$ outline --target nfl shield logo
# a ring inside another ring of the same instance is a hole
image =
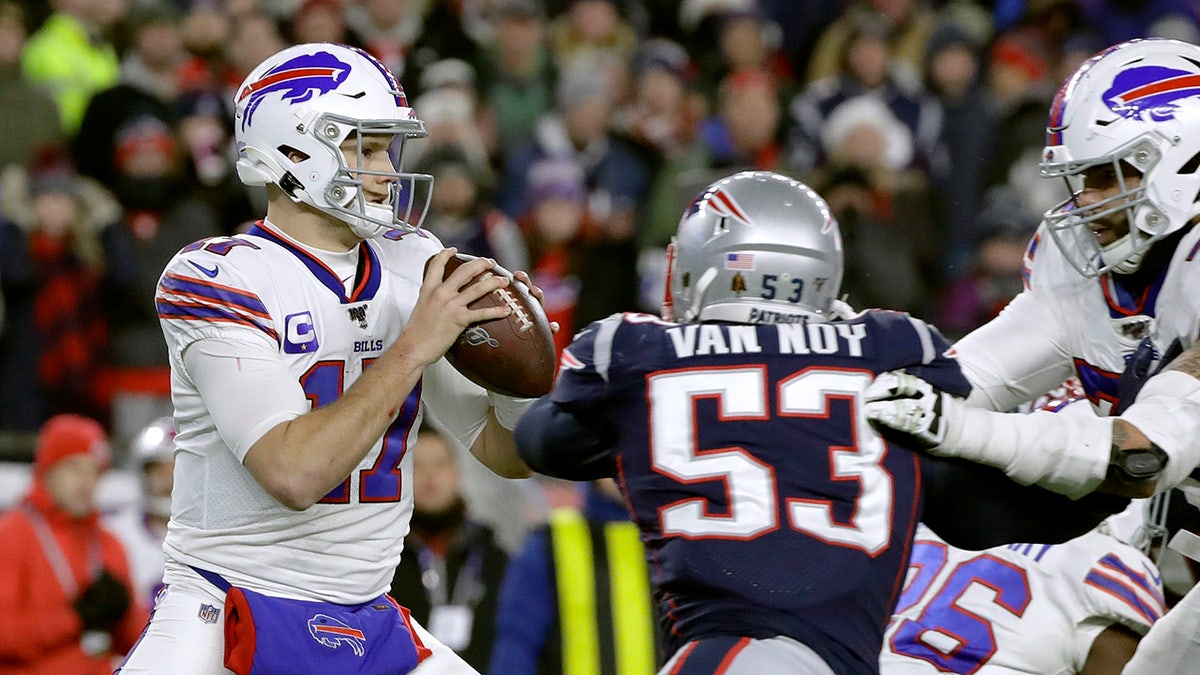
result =
[[[213,605],[207,604],[201,604],[198,617],[201,621],[207,624],[211,624],[216,623],[220,613],[219,609]]]

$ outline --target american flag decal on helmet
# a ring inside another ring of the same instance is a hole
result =
[[[266,72],[256,81],[245,86],[238,94],[238,104],[249,98],[241,123],[243,128],[249,123],[256,109],[267,95],[279,92],[284,100],[292,104],[305,102],[335,90],[350,74],[350,66],[327,52],[317,52],[293,58]]]

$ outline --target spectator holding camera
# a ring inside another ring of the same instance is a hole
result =
[[[21,503],[0,517],[0,627],[0,671],[35,675],[112,673],[117,658],[134,645],[147,618],[145,603],[133,602],[128,562],[118,539],[101,527],[94,500],[96,486],[111,460],[105,432],[95,420],[76,415],[59,415],[48,420],[39,432],[30,492]]]

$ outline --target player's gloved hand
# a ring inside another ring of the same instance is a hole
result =
[[[869,420],[914,437],[927,447],[937,446],[945,439],[947,426],[947,413],[952,414],[961,402],[917,376],[901,371],[888,371],[877,376],[864,392],[864,410]]]
[[[100,631],[111,632],[129,608],[131,599],[128,589],[121,581],[104,570],[97,579],[78,596],[74,602],[74,609],[81,619],[85,631]]]

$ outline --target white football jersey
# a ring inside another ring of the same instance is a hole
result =
[[[1008,305],[997,318],[958,341],[953,348],[974,388],[969,400],[973,404],[1004,411],[1043,394],[1075,374],[1099,415],[1109,415],[1117,399],[1117,383],[1128,357],[1147,336],[1161,355],[1176,338],[1186,348],[1196,342],[1200,319],[1200,227],[1184,234],[1165,273],[1136,298],[1114,287],[1108,275],[1088,279],[1073,270],[1043,224],[1031,241],[1025,256],[1025,290]]]
[[[155,301],[170,352],[177,447],[172,515],[164,547],[167,557],[166,583],[186,580],[188,566],[223,575],[230,583],[272,595],[349,604],[367,601],[388,589],[408,528],[412,507],[412,456],[407,452],[426,412],[468,448],[487,420],[486,391],[468,381],[442,360],[427,369],[384,436],[343,483],[315,505],[301,512],[289,509],[270,496],[240,463],[252,444],[274,425],[337,399],[401,333],[416,301],[426,260],[443,248],[431,234],[391,234],[364,242],[358,247],[356,280],[348,284],[316,255],[262,222],[247,233],[197,242],[175,256],[161,277]],[[255,412],[254,433],[235,437],[217,425],[205,399],[240,395],[232,381],[227,392],[199,391],[184,362],[184,350],[198,341],[243,345],[247,354],[280,360],[295,377],[266,409]]]
[[[881,675],[965,673],[980,675],[1053,675],[1077,673],[1084,664],[1094,639],[1109,625],[1120,624],[1143,636],[1165,611],[1161,582],[1154,564],[1140,552],[1105,532],[1104,526],[1063,544],[1016,544],[980,551],[967,551],[950,547],[923,525],[918,529],[905,587],[887,630],[881,660]]]

